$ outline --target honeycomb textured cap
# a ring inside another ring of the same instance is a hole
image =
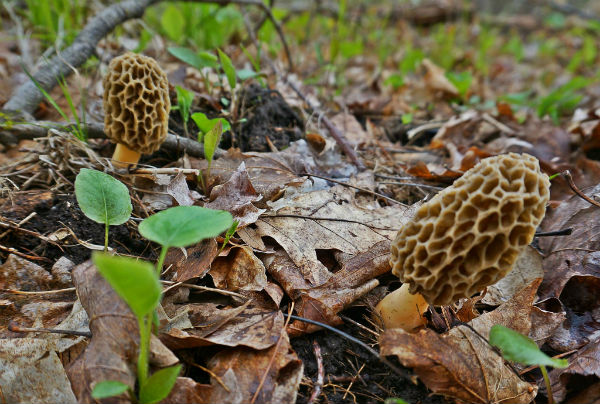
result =
[[[161,69],[155,60],[149,57],[129,52],[113,59],[109,65],[109,70],[103,81],[104,88],[103,103],[105,113],[104,128],[107,135],[113,142],[123,144],[132,150],[145,154],[150,154],[158,149],[167,136],[170,105],[167,76]]]
[[[420,293],[430,305],[449,305],[461,298],[471,296],[505,276],[511,270],[520,251],[532,241],[537,227],[543,219],[549,196],[549,179],[540,169],[538,160],[534,156],[511,153],[485,159],[467,172],[451,186],[442,191],[418,209],[413,220],[399,231],[391,247],[391,264],[393,273],[403,281],[409,283],[411,293]]]

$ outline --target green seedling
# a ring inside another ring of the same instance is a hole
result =
[[[468,72],[454,72],[450,71],[445,74],[449,81],[455,86],[458,91],[461,98],[465,98],[466,95],[470,87],[473,80],[472,74]]]
[[[138,230],[142,236],[163,246],[155,269],[159,275],[169,247],[185,247],[199,242],[204,239],[217,236],[231,226],[233,219],[229,212],[193,206],[178,206],[162,211],[147,218],[139,224]]]
[[[551,358],[541,351],[533,340],[509,328],[499,325],[493,325],[490,331],[489,338],[490,344],[500,349],[503,357],[508,360],[528,366],[539,366],[544,379],[547,391],[549,404],[553,404],[553,398],[550,381],[547,373],[546,366],[551,366],[557,368],[564,368],[568,366],[568,361],[564,359],[555,359]]]
[[[26,0],[25,15],[34,28],[34,32],[39,33],[46,46],[49,46],[57,42],[61,42],[66,39],[67,44],[72,41],[77,33],[84,24],[87,18],[87,13],[89,6],[85,0],[49,0],[45,1],[33,0]]]
[[[239,222],[238,220],[234,220],[230,227],[227,231],[225,235],[223,243],[219,251],[219,253],[223,250],[231,238],[238,228]]]
[[[177,108],[178,108],[183,122],[185,135],[188,137],[188,130],[187,126],[190,116],[190,112],[193,100],[195,94],[191,91],[185,89],[180,86],[176,86],[177,100]]]
[[[409,403],[404,400],[399,398],[387,398],[384,403],[385,404],[407,404]]]
[[[195,68],[200,72],[204,82],[206,90],[210,93],[212,92],[212,85],[205,71],[205,68],[209,68],[213,69],[219,67],[218,59],[216,56],[208,52],[203,51],[199,52],[195,52],[189,48],[181,47],[169,47],[167,51],[177,58]]]
[[[99,272],[107,281],[115,291],[128,305],[138,321],[140,339],[137,368],[137,374],[139,389],[139,404],[152,404],[163,400],[171,390],[181,369],[181,365],[174,366],[159,370],[149,377],[149,353],[153,313],[160,303],[162,290],[159,278],[151,263],[131,258],[112,256],[105,253],[95,253],[92,258]],[[92,396],[98,399],[118,395],[128,391],[132,394],[128,386],[118,381],[107,380],[97,383],[92,390]]]
[[[150,240],[163,245],[155,268],[146,261],[97,253],[93,254],[93,261],[100,273],[117,293],[128,305],[138,321],[140,339],[137,372],[139,391],[138,402],[142,404],[154,404],[164,399],[172,389],[181,369],[180,365],[162,369],[149,376],[149,366],[150,340],[154,315],[161,299],[160,272],[169,247],[185,247],[199,242],[206,238],[215,237],[227,229],[231,229],[233,220],[229,212],[204,208],[196,206],[179,206],[162,211],[149,217],[140,223],[138,229],[141,235]],[[107,380],[96,383],[91,394],[96,400],[122,394],[127,391],[133,395],[128,386],[118,381]]]
[[[232,91],[233,92],[237,84],[236,71],[234,66],[230,58],[223,52],[219,48],[217,51],[221,65],[227,79],[229,85]]]
[[[546,96],[541,98],[537,104],[537,113],[540,118],[548,114],[555,124],[558,124],[560,116],[572,112],[583,97],[580,91],[591,83],[591,80],[585,78],[580,76],[577,76],[565,84],[560,86],[552,91]]]
[[[108,174],[99,171],[83,168],[77,176],[75,182],[75,196],[82,211],[87,217],[96,222],[105,224],[105,239],[104,248],[106,252],[108,248],[108,234],[110,225],[119,225],[125,223],[130,217],[132,210],[129,193],[127,187],[122,183]]]
[[[231,130],[231,126],[229,122],[225,118],[221,118],[209,119],[205,114],[200,112],[196,112],[191,116],[194,121],[199,129],[198,137],[198,141],[203,144],[205,135],[209,132],[215,127],[218,122],[220,122],[222,126],[222,133]]]

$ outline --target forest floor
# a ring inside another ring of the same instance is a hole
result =
[[[370,403],[531,402],[600,403],[600,139],[599,6],[537,1],[526,7],[444,0],[425,2],[282,2],[273,8],[249,1],[220,6],[209,2],[130,2],[118,3],[57,1],[8,1],[0,7],[0,382],[0,402],[94,402],[91,389],[102,380],[119,380],[136,392],[139,328],[134,316],[91,261],[105,249],[105,224],[92,220],[75,191],[77,176],[88,168],[109,174],[126,186],[132,210],[126,220],[108,227],[109,252],[156,264],[162,246],[141,235],[138,226],[154,214],[180,206],[198,206],[230,212],[238,227],[168,250],[161,270],[162,302],[156,313],[150,359],[151,373],[178,363],[184,365],[170,395],[162,402],[303,403]],[[522,249],[511,275],[475,295],[446,306],[429,307],[420,331],[384,330],[372,312],[379,301],[402,284],[390,271],[390,244],[419,208],[484,159],[511,152],[532,154],[551,181],[550,196],[544,218],[531,245]],[[113,145],[104,126],[103,94],[110,61],[129,50],[153,57],[168,77],[168,137],[160,148],[126,169],[112,164]],[[527,336],[549,357],[568,360],[564,367],[548,367],[551,398],[539,364],[505,357],[489,343],[491,327],[501,324]],[[119,402],[132,401],[123,393]]]

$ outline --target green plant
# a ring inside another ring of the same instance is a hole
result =
[[[225,235],[223,243],[219,251],[220,252],[223,250],[233,235],[236,231],[239,225],[239,221],[238,220],[234,220],[231,225],[229,229],[227,231]]]
[[[75,180],[75,196],[82,211],[87,217],[96,222],[105,224],[105,241],[104,246],[105,252],[108,248],[108,234],[110,225],[119,225],[128,221],[132,211],[129,193],[126,186],[122,183],[108,174],[95,170],[82,168]]]
[[[190,115],[191,106],[195,95],[192,91],[189,91],[180,86],[176,86],[177,100],[177,108],[179,111],[183,122],[185,135],[188,137],[188,128],[187,128]]]
[[[150,263],[132,258],[112,256],[105,253],[94,253],[93,260],[99,272],[107,281],[115,291],[128,305],[138,321],[140,339],[137,368],[137,376],[139,388],[139,402],[143,404],[151,404],[159,402],[167,396],[174,385],[181,368],[181,364],[160,370],[149,377],[149,351],[153,313],[160,303],[162,290],[159,279]],[[92,396],[98,399],[118,395],[130,389],[122,382],[111,380],[97,382],[92,391]]]
[[[93,254],[93,260],[100,273],[117,293],[128,305],[138,320],[140,339],[137,369],[139,392],[139,402],[143,404],[151,404],[159,402],[167,396],[174,385],[181,368],[180,365],[162,369],[148,377],[149,350],[153,316],[161,300],[160,272],[169,247],[185,247],[199,242],[204,239],[216,236],[232,226],[233,219],[229,212],[204,208],[196,206],[178,206],[160,212],[147,218],[140,223],[138,230],[142,236],[161,245],[161,252],[155,268],[149,263],[141,260],[98,253]],[[121,394],[129,390],[129,386],[117,381],[106,380],[95,384],[92,393],[93,397],[99,399]]]
[[[181,46],[191,46],[197,49],[212,49],[222,46],[228,42],[233,35],[244,29],[243,16],[234,5],[222,6],[214,4],[186,3],[178,2],[174,4],[163,4],[147,9],[144,18],[148,25],[162,34],[168,39]]]
[[[208,164],[206,175],[207,181],[210,177],[210,171],[213,157],[222,135],[226,130],[230,130],[230,124],[225,119],[221,118],[210,120],[209,121],[203,113],[196,113],[191,116],[193,118],[203,135],[199,133],[198,137],[199,141],[202,141],[204,145],[204,154]],[[198,177],[198,178],[206,194],[207,192],[207,184],[204,180],[202,172]]]
[[[548,114],[554,122],[558,125],[559,117],[563,114],[572,112],[584,96],[579,91],[591,84],[591,80],[580,76],[576,76],[568,82],[558,87],[545,96],[540,99],[537,104],[537,113],[540,118]]]
[[[44,1],[34,0],[26,0],[25,16],[31,23],[35,31],[48,46],[59,40],[64,36],[67,44],[71,43],[80,29],[84,24],[87,18],[88,3],[84,0],[48,0]]]
[[[547,371],[545,366],[551,366],[557,368],[564,368],[568,366],[568,361],[564,359],[554,359],[549,357],[539,349],[535,342],[529,338],[509,328],[499,325],[493,325],[490,331],[489,338],[490,344],[500,349],[503,357],[507,360],[523,364],[527,366],[535,365],[540,367],[545,383],[547,391],[549,404],[553,404],[553,398],[551,386]]]
[[[470,87],[473,80],[473,77],[471,73],[467,71],[461,72],[456,72],[448,71],[445,75],[448,79],[457,89],[461,98],[465,97]]]

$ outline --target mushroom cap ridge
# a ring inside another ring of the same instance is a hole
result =
[[[103,81],[104,88],[103,103],[105,113],[104,124],[104,129],[107,135],[113,142],[123,144],[130,149],[143,154],[150,154],[158,149],[167,136],[170,103],[167,77],[155,60],[149,57],[128,52],[120,56],[116,57],[110,62],[108,72]]]
[[[462,297],[469,297],[502,278],[511,270],[521,250],[532,241],[537,227],[543,219],[549,196],[549,177],[542,173],[537,159],[527,154],[510,153],[485,159],[468,171],[463,176],[418,209],[413,220],[400,230],[392,244],[390,264],[393,272],[403,282],[410,283],[410,293],[420,293],[430,305],[449,305]]]

